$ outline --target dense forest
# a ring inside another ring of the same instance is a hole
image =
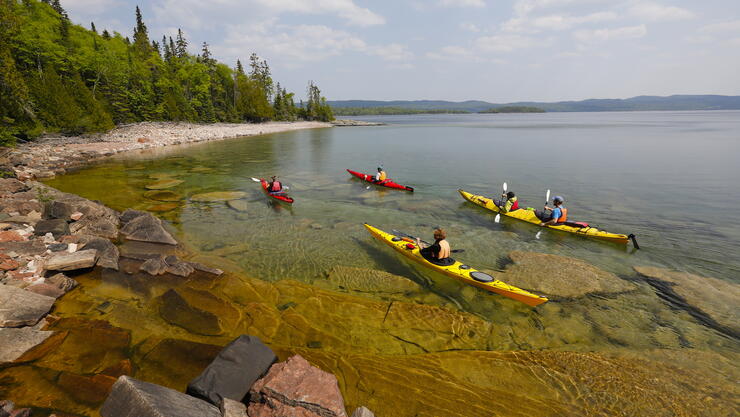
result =
[[[17,139],[29,140],[45,132],[58,132],[68,134],[105,131],[118,124],[146,121],[230,122],[304,119],[327,121],[333,119],[331,109],[314,82],[308,82],[306,103],[295,104],[294,93],[288,92],[272,79],[268,63],[252,53],[245,66],[238,60],[234,69],[212,57],[208,44],[203,42],[198,55],[188,53],[188,41],[180,29],[175,37],[151,38],[139,8],[135,9],[135,24],[132,38],[105,29],[99,30],[92,22],[89,29],[73,24],[58,0],[0,0],[0,145],[14,144]]]

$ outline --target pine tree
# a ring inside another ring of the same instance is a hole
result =
[[[108,29],[104,29],[102,33],[102,37],[106,40],[110,40],[111,39],[111,35],[110,34],[107,30]]]
[[[135,10],[136,20],[136,25],[134,29],[133,40],[134,38],[134,45],[138,52],[144,55],[150,52],[150,44],[148,36],[148,30],[143,20],[141,12],[137,5]]]
[[[96,26],[95,26],[94,22],[91,22],[91,29],[94,34],[97,34]]]
[[[245,75],[244,69],[242,64],[239,59],[238,61],[237,59],[237,63],[236,70],[237,74],[241,75]]]
[[[187,48],[188,44],[181,30],[178,27],[178,32],[176,42],[176,46],[175,53],[178,58],[184,58],[187,54]]]

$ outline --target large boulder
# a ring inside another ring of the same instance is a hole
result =
[[[294,355],[284,362],[273,365],[267,375],[255,383],[250,390],[250,404],[248,410],[249,416],[261,416],[288,417],[292,416],[319,417],[346,417],[343,399],[335,376],[331,374],[313,366],[299,355]]]
[[[118,270],[119,251],[117,247],[108,239],[96,236],[88,235],[83,235],[78,237],[78,242],[83,245],[84,250],[95,249],[97,251],[98,258],[96,264],[102,267]]]
[[[0,363],[12,362],[20,358],[25,353],[43,342],[51,336],[54,332],[50,331],[42,331],[36,330],[30,327],[22,328],[0,328],[0,345],[3,349],[0,349]]]
[[[638,273],[650,279],[651,283],[661,291],[673,293],[684,300],[689,306],[693,307],[695,315],[703,315],[711,319],[703,321],[734,337],[740,337],[740,292],[740,286],[723,280],[655,267],[633,267]],[[661,286],[660,282],[667,283]]]
[[[569,298],[576,298],[592,293],[617,293],[630,291],[637,288],[634,284],[624,280],[611,273],[578,259],[555,255],[532,252],[513,251],[509,254],[509,258],[513,261],[513,265],[508,266],[503,275],[497,274],[497,278],[512,285],[538,293],[556,297]]]
[[[11,327],[30,326],[34,325],[44,316],[48,313],[54,304],[55,298],[33,293],[22,289],[7,285],[0,285],[0,327]]]
[[[187,393],[210,402],[220,407],[223,399],[247,402],[250,388],[259,378],[263,377],[277,360],[276,356],[270,348],[263,344],[259,338],[252,336],[242,335],[227,345],[204,371],[188,385]]]
[[[128,210],[121,215],[121,221],[125,224],[120,232],[125,235],[126,239],[154,243],[158,243],[172,245],[177,245],[177,241],[164,228],[161,221],[149,213],[140,212],[133,210]]]
[[[110,394],[100,410],[100,416],[106,417],[222,417],[219,409],[206,402],[168,388],[134,379],[128,376],[121,376],[114,385]]]

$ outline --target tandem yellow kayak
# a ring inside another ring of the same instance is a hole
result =
[[[405,256],[431,269],[470,285],[522,302],[530,306],[536,306],[549,300],[545,297],[537,295],[500,281],[485,273],[477,270],[458,261],[448,266],[437,265],[428,261],[421,255],[419,247],[415,244],[410,244],[403,237],[388,233],[367,224],[363,224],[374,237],[390,246]]]
[[[631,238],[635,248],[639,248],[635,241],[635,236],[631,234],[629,235],[612,233],[599,229],[595,227],[578,225],[579,226],[561,225],[550,225],[546,227],[553,229],[571,233],[582,236],[623,244],[627,244]],[[529,209],[521,209],[506,213],[502,213],[491,198],[486,197],[469,193],[461,189],[458,190],[464,199],[494,212],[501,213],[501,215],[514,218],[538,225],[542,222],[538,219],[533,210]]]

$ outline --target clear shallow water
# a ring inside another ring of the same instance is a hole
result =
[[[667,305],[646,282],[637,278],[631,267],[649,265],[690,272],[737,283],[740,266],[740,195],[736,192],[740,174],[740,112],[571,113],[567,114],[411,116],[368,118],[388,122],[388,126],[320,129],[251,137],[129,154],[47,182],[56,188],[99,200],[116,209],[136,208],[153,211],[175,225],[179,240],[217,265],[233,267],[249,276],[272,282],[290,279],[313,283],[336,265],[391,271],[423,285],[423,292],[407,296],[407,302],[464,310],[491,325],[490,334],[458,340],[463,350],[595,352],[649,360],[677,353],[671,364],[726,380],[736,380],[737,340],[714,329],[684,310]],[[457,258],[480,269],[504,269],[510,250],[551,253],[584,260],[633,282],[637,288],[627,293],[557,300],[533,309],[512,300],[472,288],[409,263],[369,236],[362,222],[430,238],[433,225],[447,228],[453,248],[466,249]],[[135,342],[159,335],[224,345],[230,333],[211,340],[160,322],[157,298],[171,283],[152,280],[150,291],[135,292],[116,284],[116,278],[84,280],[81,290],[62,299],[57,309],[64,315],[100,318],[90,306],[117,299],[119,311],[100,317],[131,330]],[[571,216],[614,232],[637,234],[642,250],[546,230],[536,240],[537,226],[506,218],[496,225],[493,213],[461,200],[457,188],[481,194],[498,194],[505,180],[526,205],[541,207],[546,188],[565,197]],[[283,288],[287,295],[280,308],[294,309],[317,329],[308,346],[329,354],[347,354],[359,351],[399,356],[399,347],[386,339],[394,330],[372,328],[372,318],[346,317],[356,299],[348,297],[333,311],[329,302],[318,309]],[[372,173],[380,161],[394,180],[417,188],[414,193],[374,188],[347,175],[346,168]],[[247,287],[234,277],[218,280],[207,290],[243,310],[250,310]],[[279,175],[297,202],[291,207],[269,201],[251,178]],[[195,202],[193,195],[217,191],[242,191],[243,212],[221,202]],[[176,179],[184,182],[168,190],[182,198],[171,203],[146,197],[146,186],[164,179]],[[424,327],[403,333],[430,352],[444,351],[434,341],[446,333],[432,334]],[[343,388],[349,397],[374,398],[360,384]],[[277,346],[303,347],[288,332],[285,341],[274,335]],[[427,321],[446,323],[434,309]],[[577,387],[562,389],[580,399]],[[137,365],[140,372],[148,372],[146,363]],[[688,384],[680,392],[695,393]],[[382,374],[374,382],[384,384]],[[726,299],[711,302],[726,305]]]

